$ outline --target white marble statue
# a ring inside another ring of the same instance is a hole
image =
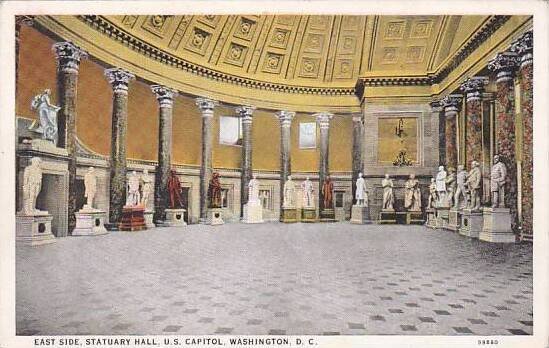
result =
[[[136,172],[137,171],[133,171],[128,177],[127,192],[126,206],[135,206],[139,205],[140,201],[139,182],[139,177]]]
[[[445,206],[453,207],[454,203],[454,196],[456,189],[456,176],[455,169],[453,168],[449,168],[448,171],[445,182],[446,188]]]
[[[93,206],[94,198],[97,191],[97,178],[95,172],[94,167],[89,167],[88,170],[84,176],[85,194],[86,200],[86,204],[83,209],[94,209]]]
[[[295,208],[296,204],[295,200],[296,190],[295,184],[292,180],[292,179],[291,175],[289,175],[286,182],[284,186],[284,196],[283,207],[291,208]]]
[[[438,200],[438,197],[436,187],[436,183],[435,178],[431,178],[431,182],[429,186],[429,194],[427,208],[433,208],[435,207]]]
[[[149,176],[148,170],[144,169],[141,177],[142,191],[141,199],[140,203],[143,207],[147,208],[151,195],[153,192],[153,181]]]
[[[419,185],[419,181],[415,178],[415,174],[410,174],[409,178],[405,184],[405,195],[404,204],[405,208],[409,211],[421,211],[421,193]]]
[[[468,174],[463,165],[458,165],[458,168],[456,178],[457,187],[454,196],[454,209],[458,209],[462,208],[467,205],[468,199],[466,184],[467,176]]]
[[[393,187],[393,182],[390,178],[388,174],[386,174],[384,179],[382,180],[383,196],[382,206],[382,210],[394,210],[393,206],[394,202]]]
[[[471,161],[471,169],[467,176],[466,185],[469,191],[470,200],[469,203],[468,208],[472,210],[476,211],[480,210],[481,204],[480,191],[481,187],[482,175],[478,161]]]
[[[248,186],[248,204],[252,203],[255,204],[260,204],[261,202],[259,196],[259,192],[260,184],[256,174],[253,174],[253,178],[249,181]]]
[[[306,180],[301,183],[302,196],[303,202],[303,207],[306,208],[313,208],[314,206],[314,190],[313,183],[311,182],[309,177],[307,177]]]
[[[507,176],[507,169],[504,163],[500,161],[499,155],[494,155],[493,165],[491,171],[490,192],[491,190],[492,206],[494,208],[505,208],[505,184]]]
[[[445,202],[446,200],[446,180],[447,174],[445,170],[444,171],[444,166],[439,166],[437,175],[436,176],[436,189],[438,197],[438,203],[441,204]]]
[[[41,159],[37,157],[33,157],[30,161],[31,164],[24,169],[23,178],[23,187],[22,212],[26,215],[31,215],[36,214],[40,212],[36,207],[36,200],[41,190],[42,176]]]
[[[356,182],[356,194],[355,192],[356,205],[361,206],[368,206],[368,193],[367,193],[365,181],[362,173],[359,173]]]
[[[37,110],[39,118],[39,125],[34,131],[41,134],[42,138],[51,142],[55,145],[57,145],[58,138],[57,129],[57,114],[60,109],[60,107],[51,104],[50,99],[51,92],[50,89],[45,89],[44,92],[34,97],[31,103],[31,110]]]

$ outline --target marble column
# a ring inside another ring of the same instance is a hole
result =
[[[288,175],[291,175],[291,122],[295,115],[295,112],[285,111],[280,111],[275,114],[279,118],[281,130],[280,137],[280,211],[282,212],[283,201],[284,195],[284,186],[286,182]]]
[[[457,168],[458,159],[457,158],[457,120],[461,104],[461,95],[449,95],[440,100],[439,105],[443,108],[445,123],[445,150],[446,168]]]
[[[467,79],[461,84],[460,88],[465,95],[466,102],[465,105],[465,137],[466,141],[465,164],[467,169],[471,169],[471,162],[474,160],[480,163],[482,168],[482,145],[483,141],[482,124],[482,94],[484,90],[484,86],[488,83],[488,77],[472,77]]]
[[[18,73],[19,61],[20,34],[21,26],[28,26],[30,27],[34,25],[33,16],[17,15],[15,18],[15,55],[16,63],[15,61],[16,69],[16,96],[17,94]]]
[[[240,216],[243,217],[243,207],[248,201],[248,184],[252,177],[252,125],[252,117],[255,107],[251,106],[241,106],[236,108],[236,112],[242,120],[242,146],[241,169],[241,193]]]
[[[446,127],[444,113],[444,109],[441,104],[440,100],[436,101],[430,102],[431,112],[431,117],[435,117],[439,119],[438,126],[439,135],[438,138],[438,146],[439,162],[438,160],[439,165],[446,165],[446,139],[445,135],[446,131],[445,129]]]
[[[109,202],[109,223],[108,228],[113,229],[117,229],[117,225],[120,220],[122,213],[122,209],[125,204],[126,198],[126,138],[128,109],[128,86],[131,80],[135,79],[134,75],[120,68],[111,68],[105,70],[105,75],[113,90],[112,123],[111,140],[110,175]]]
[[[159,122],[158,145],[158,165],[155,174],[154,201],[155,200],[154,222],[160,224],[164,222],[165,216],[165,209],[168,208],[168,180],[170,175],[171,165],[172,143],[172,125],[173,103],[174,98],[177,94],[177,91],[161,85],[152,85],[150,90],[154,93],[159,104]]]
[[[319,210],[322,211],[325,207],[323,206],[324,198],[322,193],[322,189],[325,179],[329,174],[329,135],[330,121],[333,117],[333,114],[326,112],[323,112],[312,115],[315,116],[320,129],[319,168],[319,187],[318,202]]]
[[[213,125],[214,109],[218,102],[207,98],[196,98],[195,103],[201,112],[202,120],[202,147],[200,175],[200,222],[204,223],[206,219],[208,204],[208,185],[213,172],[212,158],[213,136]]]
[[[522,234],[522,238],[526,240],[533,240],[533,33],[530,31],[524,34],[516,41],[511,45],[511,51],[517,54],[519,58],[519,69],[518,74],[520,86],[520,111],[522,119],[522,159],[521,182],[521,196],[522,214],[521,218]]]
[[[70,42],[58,42],[51,47],[56,56],[57,64],[57,88],[58,92],[57,97],[61,108],[58,114],[58,146],[66,148],[68,155],[69,186],[68,209],[68,233],[71,234],[76,225],[76,168],[77,164],[76,155],[76,143],[77,91],[78,76],[80,60],[87,57],[87,53],[82,50]]]
[[[358,179],[358,175],[362,172],[364,167],[363,156],[363,151],[364,125],[363,117],[362,113],[360,114],[356,114],[352,116],[352,196],[353,204],[357,203],[355,197],[356,189],[356,180]]]

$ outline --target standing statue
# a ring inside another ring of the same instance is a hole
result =
[[[435,178],[431,178],[431,182],[429,186],[429,192],[428,203],[427,208],[432,209],[430,208],[434,208],[438,200],[438,197],[436,187],[437,189]]]
[[[292,180],[292,177],[289,175],[286,182],[284,186],[284,196],[283,207],[294,208],[296,204],[295,199],[295,184]]]
[[[39,210],[35,208],[37,198],[41,190],[42,174],[42,170],[40,166],[41,162],[41,159],[37,157],[33,157],[30,161],[30,165],[24,169],[23,178],[23,193],[22,212],[27,215],[31,215],[35,214],[39,212]]]
[[[183,208],[181,193],[181,184],[175,170],[170,170],[170,175],[168,179],[168,184],[167,184],[169,195],[169,208],[174,209]]]
[[[456,176],[455,169],[451,167],[451,168],[448,169],[448,173],[445,181],[446,187],[446,205],[452,207],[454,204],[453,200],[456,189]]]
[[[386,174],[384,179],[382,180],[383,196],[382,210],[394,210],[393,206],[394,202],[393,187],[393,182],[390,178],[388,174]]]
[[[471,161],[471,170],[467,176],[466,184],[469,191],[470,201],[468,207],[470,209],[476,211],[480,210],[481,204],[480,193],[481,187],[482,175],[478,161]]]
[[[132,171],[128,178],[126,206],[135,206],[139,205],[140,200],[139,183],[139,178],[136,171]]]
[[[147,168],[146,170],[145,168],[141,177],[142,189],[142,194],[140,203],[143,207],[147,208],[149,200],[153,190],[152,179],[149,177]]]
[[[95,173],[94,167],[89,167],[89,168],[84,177],[85,192],[84,196],[86,197],[86,204],[83,209],[93,209],[93,203],[97,188],[97,179]]]
[[[444,171],[444,166],[439,166],[437,175],[436,176],[436,188],[438,199],[438,203],[441,204],[446,201],[446,180],[447,174],[445,170]]]
[[[209,207],[212,208],[221,208],[222,206],[221,184],[219,178],[219,173],[215,172],[214,172],[210,181],[208,189],[208,193]]]
[[[38,110],[39,122],[39,126],[34,131],[41,134],[43,139],[50,141],[55,145],[57,145],[58,138],[57,127],[57,113],[60,109],[60,107],[51,104],[50,100],[51,90],[46,88],[42,93],[34,97],[31,103],[31,110]]]
[[[323,197],[323,208],[326,209],[333,209],[333,192],[334,186],[329,175],[326,177],[321,190]]]
[[[258,204],[260,203],[259,194],[259,189],[260,185],[259,184],[259,180],[257,180],[257,175],[253,173],[253,178],[249,181],[248,186],[248,203],[253,203]]]
[[[314,190],[313,183],[311,182],[309,177],[307,177],[305,181],[301,183],[301,187],[303,200],[303,207],[307,208],[311,208],[314,207]]]
[[[499,155],[495,155],[491,172],[491,178],[490,187],[492,198],[492,208],[505,208],[505,184],[507,176],[507,171],[506,167],[504,163],[500,161]]]
[[[363,173],[359,173],[356,182],[356,190],[355,194],[356,204],[359,206],[368,206],[368,195],[366,189],[365,181],[363,177]]]
[[[456,176],[456,180],[457,186],[454,196],[454,208],[459,209],[467,205],[468,199],[467,195],[466,182],[468,174],[463,165],[458,165],[458,171]],[[463,200],[464,204],[461,204],[461,200]]]
[[[405,195],[404,204],[405,208],[409,211],[421,211],[421,192],[419,186],[419,181],[415,178],[415,174],[410,174],[409,178],[405,184]]]

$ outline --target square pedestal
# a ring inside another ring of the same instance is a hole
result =
[[[136,206],[123,206],[122,216],[121,220],[119,224],[119,230],[124,231],[138,231],[147,229],[145,224],[144,211],[144,207]]]
[[[162,226],[171,227],[173,227],[186,226],[186,222],[184,220],[184,214],[186,210],[184,209],[165,209],[165,220],[162,224]]]
[[[379,218],[378,223],[381,224],[396,224],[396,214],[394,210],[382,210],[379,214]]]
[[[156,226],[153,219],[154,217],[154,212],[152,211],[145,211],[144,214],[146,228],[155,228]]]
[[[220,225],[224,224],[224,222],[222,218],[222,209],[220,208],[209,208],[207,214],[206,224],[211,225]]]
[[[436,228],[447,228],[448,224],[449,216],[449,208],[443,207],[438,207],[437,209],[436,207],[437,212],[436,214],[437,218],[436,223]]]
[[[483,208],[484,219],[484,223],[481,231],[479,235],[479,239],[484,241],[502,243],[516,243],[516,237],[511,228],[511,217],[509,208]]]
[[[41,212],[34,215],[17,214],[16,219],[16,243],[24,245],[35,246],[57,242],[51,231],[51,222],[54,218],[46,212]]]
[[[357,205],[353,205],[351,211],[351,218],[350,222],[353,224],[368,224],[372,223],[371,219],[370,218],[370,211],[368,206]]]
[[[287,207],[283,207],[280,219],[281,222],[286,223],[293,223],[297,222],[297,209],[295,208]]]
[[[323,222],[336,222],[335,214],[335,210],[333,209],[324,209],[319,212],[320,217],[320,221]]]
[[[410,225],[411,224],[423,225],[425,221],[423,215],[424,214],[420,211],[410,211],[406,212],[406,224]]]
[[[260,202],[249,202],[243,206],[243,217],[242,222],[245,223],[263,223],[263,210]]]
[[[448,226],[446,227],[450,230],[455,231],[459,231],[461,224],[461,211],[453,208],[449,210]]]
[[[483,226],[483,213],[480,211],[473,211],[470,209],[463,209],[461,215],[461,226],[458,232],[462,235],[473,238],[478,238]]]
[[[301,221],[303,222],[310,223],[315,222],[317,221],[316,217],[316,209],[314,208],[304,208],[306,207],[302,208],[302,212]]]
[[[427,220],[425,226],[431,228],[436,228],[437,219],[436,214],[436,210],[433,208],[430,208],[426,209]]]
[[[83,209],[75,213],[76,219],[76,226],[72,233],[72,236],[92,236],[103,235],[108,233],[104,225],[106,218],[106,212],[99,210],[94,209],[92,210]]]

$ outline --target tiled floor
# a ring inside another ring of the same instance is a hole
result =
[[[431,230],[418,226],[327,224],[287,224],[272,223],[257,225],[231,224],[215,227],[199,225],[134,232],[122,232],[96,237],[72,237],[61,239],[55,244],[34,248],[17,248],[17,333],[21,335],[54,334],[274,334],[362,335],[375,334],[449,335],[523,335],[532,333],[532,248],[529,244],[496,245],[468,239],[452,232]]]

